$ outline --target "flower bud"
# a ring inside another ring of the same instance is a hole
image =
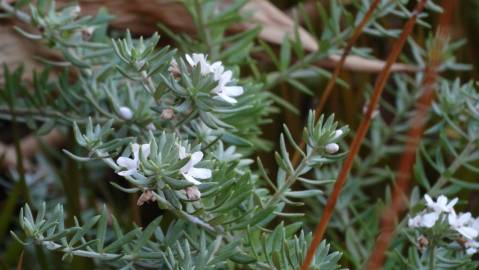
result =
[[[179,78],[181,74],[181,72],[178,65],[177,61],[174,59],[172,59],[169,66],[168,71],[174,78]]]
[[[147,129],[151,131],[155,131],[156,130],[156,126],[152,123],[150,123],[146,126],[146,130]]]
[[[419,248],[421,251],[425,249],[429,244],[429,242],[427,238],[423,235],[422,235],[418,237],[418,240]]]
[[[325,146],[325,151],[330,154],[333,154],[339,151],[339,145],[335,143],[330,143]]]
[[[335,131],[334,139],[336,139],[340,137],[343,133],[344,132],[340,129],[339,129]]]
[[[156,201],[156,197],[154,193],[150,190],[145,190],[142,194],[137,201],[137,205],[139,206],[143,205],[143,204],[148,202],[152,202]]]
[[[190,186],[185,189],[187,198],[190,200],[199,200],[201,197],[201,193],[197,187],[195,186]]]
[[[166,109],[164,110],[163,110],[160,116],[162,119],[167,120],[171,120],[174,116],[174,111],[171,109]]]
[[[133,113],[131,109],[127,107],[124,106],[119,108],[119,114],[121,118],[125,120],[129,120],[133,118]]]

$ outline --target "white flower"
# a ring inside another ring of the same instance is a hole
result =
[[[467,212],[468,213],[460,213],[458,216],[453,210],[448,216],[448,221],[450,226],[455,230],[468,239],[472,239],[478,236],[478,231],[469,225],[471,222],[471,213]]]
[[[412,228],[416,228],[423,227],[430,228],[434,226],[439,217],[439,214],[435,212],[430,212],[432,213],[428,213],[420,214],[408,220],[408,226]]]
[[[455,198],[448,203],[448,199],[444,195],[440,195],[437,199],[437,202],[434,202],[432,198],[427,194],[425,194],[424,197],[425,198],[427,207],[428,207],[438,213],[444,212],[448,213],[452,211],[454,206],[458,201],[458,200],[459,199]]]
[[[216,94],[218,98],[223,100],[228,103],[233,104],[238,101],[233,97],[241,96],[244,92],[243,87],[234,85],[231,85],[232,81],[232,76],[233,74],[231,70],[225,70],[225,69],[221,62],[218,61],[212,64],[209,63],[206,58],[208,58],[203,54],[197,54],[195,53],[191,55],[184,55],[189,65],[193,67],[200,66],[200,71],[202,75],[212,74],[214,80],[218,82],[218,85],[211,91]]]
[[[125,120],[129,120],[133,118],[133,113],[131,109],[128,107],[124,106],[119,108],[119,113],[120,117],[124,119]]]
[[[218,97],[231,104],[237,103],[237,100],[232,97],[234,97],[242,95],[244,91],[242,87],[240,86],[228,86],[228,85],[231,81],[232,76],[232,72],[228,69],[227,71],[220,75],[219,81],[218,82],[218,86],[213,89],[213,92],[217,94],[219,96]]]
[[[479,242],[474,240],[467,240],[464,245],[466,249],[466,253],[469,255],[473,255],[473,254],[477,253],[477,251],[479,247]]]
[[[123,157],[119,157],[117,160],[117,164],[121,167],[127,169],[122,171],[118,172],[118,175],[125,176],[130,176],[136,173],[138,169],[140,156],[139,155],[140,147],[141,149],[141,155],[145,158],[147,158],[150,154],[150,144],[144,144],[140,145],[136,143],[135,143],[130,147],[132,147],[133,159],[131,158]]]
[[[196,179],[206,179],[210,178],[212,174],[210,169],[200,168],[193,167],[200,162],[203,158],[203,154],[200,150],[191,154],[190,159],[180,170],[180,172],[186,180],[196,185],[202,184]],[[188,157],[186,150],[183,146],[179,146],[179,156],[181,160]]]
[[[339,145],[335,143],[330,143],[325,146],[325,151],[330,154],[333,154],[339,151]]]

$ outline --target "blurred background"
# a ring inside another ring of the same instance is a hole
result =
[[[32,200],[37,203],[46,200],[53,204],[63,202],[69,213],[78,214],[86,209],[93,215],[92,205],[99,208],[105,201],[115,215],[144,225],[159,213],[154,204],[141,207],[125,207],[125,205],[136,205],[137,195],[129,195],[109,187],[108,181],[119,181],[119,177],[102,163],[86,163],[80,165],[65,156],[59,149],[65,148],[75,152],[76,146],[72,134],[55,132],[40,136],[33,133],[27,125],[20,124],[13,129],[11,121],[1,120],[0,125],[0,151],[3,155],[0,174],[0,269],[10,269],[18,261],[22,248],[18,242],[12,240],[8,232],[14,225],[22,199],[20,186],[16,184],[19,168],[25,169]],[[111,36],[121,36],[128,27],[134,37],[149,36],[158,31],[162,37],[161,44],[176,46],[176,41],[164,29],[169,29],[172,33],[195,37],[197,33],[186,10],[174,1],[151,0],[89,0],[79,2],[82,14],[95,14],[104,7],[114,18],[108,30]],[[298,109],[293,111],[281,106],[272,117],[273,121],[263,126],[263,138],[268,142],[257,152],[270,172],[276,172],[276,164],[271,154],[282,131],[282,124],[286,123],[296,139],[300,138],[307,112],[315,106],[328,80],[328,76],[317,76],[301,82],[314,93],[308,96],[301,91],[295,91],[290,84],[279,84],[269,90]],[[316,0],[306,1],[278,0],[268,2],[251,0],[250,4],[259,12],[259,23],[268,30],[258,38],[268,42],[275,53],[279,54],[285,29],[290,28],[294,17],[310,35],[320,35],[324,26],[317,8],[318,1],[327,9],[331,1]],[[377,62],[360,61],[347,66],[339,75],[345,84],[336,86],[323,111],[327,114],[334,113],[339,120],[354,130],[360,121],[366,98],[365,92],[369,91],[383,63]],[[465,44],[456,53],[456,62],[471,65],[462,71],[446,72],[444,76],[450,78],[460,78],[464,81],[475,80],[479,74],[479,0],[460,0],[450,31],[452,40],[464,40]],[[32,84],[36,83],[30,72],[45,65],[37,58],[44,56],[53,59],[60,56],[44,46],[40,46],[26,39],[13,30],[12,25],[24,25],[20,21],[5,17],[0,19],[0,62],[12,69],[21,65],[25,66],[24,80]],[[386,59],[395,38],[377,38],[372,35],[363,34],[359,40],[356,47],[368,47],[377,60]],[[270,58],[262,52],[252,52],[262,71],[274,71],[275,67]],[[411,37],[419,44],[424,44],[427,38],[435,32],[416,27]],[[405,21],[392,17],[380,18],[382,26],[400,29]],[[85,269],[93,264],[87,259],[75,258],[69,269]],[[343,0],[338,2],[354,14],[362,1]],[[384,185],[368,187],[368,192],[383,197]],[[243,22],[228,29],[232,34],[247,29],[248,25]],[[435,30],[439,14],[432,12],[427,20]],[[399,62],[409,65],[411,52],[406,48]],[[323,69],[331,71],[335,63],[334,59],[319,64]],[[479,201],[474,194],[468,194],[472,210]],[[16,146],[23,155],[23,164],[17,165]],[[385,122],[395,117],[384,110],[381,114]],[[408,74],[415,71],[406,67],[396,72]],[[72,3],[64,0],[56,2],[61,6]],[[219,1],[221,6],[231,4],[229,0]],[[409,1],[410,10],[415,5],[415,1]],[[312,46],[305,38],[304,47]],[[395,98],[385,93],[386,100]],[[396,160],[383,161],[393,165]],[[57,261],[59,270],[61,266],[60,256]],[[344,266],[351,265],[346,257]],[[245,69],[242,75],[247,76],[249,70]],[[4,82],[0,74],[0,83]],[[315,220],[309,220],[314,225]]]

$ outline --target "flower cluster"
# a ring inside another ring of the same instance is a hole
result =
[[[479,234],[479,218],[473,218],[470,212],[462,213],[457,213],[453,208],[458,201],[457,197],[450,201],[444,195],[440,195],[435,202],[427,193],[424,197],[427,208],[417,215],[408,220],[408,226],[411,228],[433,228],[436,224],[446,222],[451,230],[454,231],[460,235],[461,241],[464,245],[468,254],[472,254],[476,253],[479,247],[479,242],[476,241]]]
[[[185,57],[189,65],[193,68],[199,66],[201,75],[213,74],[213,79],[219,84],[211,91],[218,96],[217,98],[221,99],[231,104],[237,103],[237,100],[234,98],[243,94],[243,89],[241,86],[231,85],[232,81],[232,76],[233,74],[231,70],[226,70],[220,61],[215,62],[211,64],[207,61],[207,57],[203,54],[194,53],[191,55],[186,54]]]
[[[196,168],[195,165],[199,163],[203,158],[204,154],[200,151],[197,151],[191,154],[186,152],[186,148],[178,144],[178,154],[179,160],[183,160],[189,158],[188,162],[178,171],[183,177],[187,181],[195,185],[198,185],[202,183],[197,179],[206,179],[211,178],[212,174],[211,169],[201,168]],[[131,145],[132,150],[133,158],[127,157],[119,157],[116,162],[118,166],[123,170],[118,171],[118,175],[125,176],[131,176],[140,172],[138,172],[140,165],[140,156],[146,160],[150,155],[150,144],[139,144],[135,143]]]

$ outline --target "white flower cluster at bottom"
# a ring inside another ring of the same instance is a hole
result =
[[[451,229],[459,233],[466,240],[464,244],[467,253],[471,255],[477,252],[479,247],[479,241],[477,241],[477,237],[479,234],[479,218],[473,218],[470,212],[462,213],[457,214],[453,208],[459,199],[456,198],[450,201],[444,195],[440,195],[435,202],[427,193],[424,197],[425,199],[427,208],[419,214],[413,217],[408,220],[408,226],[412,228],[432,228],[438,221],[441,222],[446,219]]]

